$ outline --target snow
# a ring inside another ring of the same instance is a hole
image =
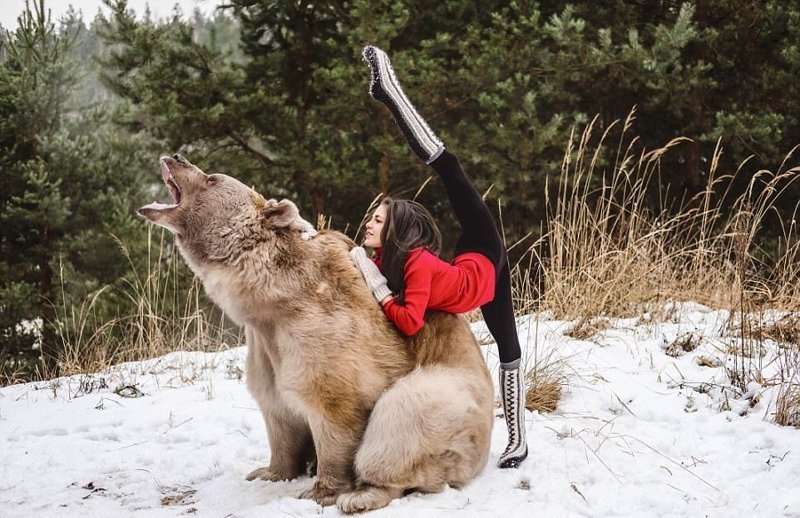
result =
[[[588,340],[575,340],[565,334],[575,325],[537,313],[518,320],[527,363],[548,354],[562,359],[569,386],[555,413],[527,412],[529,457],[518,470],[500,470],[494,465],[506,442],[506,428],[498,408],[489,464],[481,475],[462,490],[449,489],[439,494],[412,494],[370,514],[378,517],[401,516],[638,516],[800,516],[800,493],[795,487],[800,475],[800,430],[773,424],[776,388],[751,383],[743,396],[733,389],[724,366],[734,359],[725,352],[736,334],[726,330],[729,314],[694,304],[682,304],[664,322],[646,315],[635,319],[610,320],[609,327]],[[157,359],[117,366],[103,373],[0,388],[0,516],[166,516],[237,517],[339,515],[337,509],[294,497],[314,481],[305,477],[289,482],[244,481],[247,472],[267,464],[269,454],[262,417],[246,390],[242,374],[245,350],[240,348],[214,353],[174,353]],[[666,354],[668,345],[692,332],[697,348],[674,357]],[[775,374],[777,345],[765,340],[766,355],[758,362],[767,378]],[[498,366],[493,345],[482,347],[493,374]],[[483,323],[476,323],[472,330],[483,337]],[[700,355],[710,359],[711,367],[698,364]]]
[[[41,348],[43,322],[41,318],[37,318],[32,320],[23,320],[15,325],[15,331],[21,334],[30,333],[34,335],[35,339],[32,345],[32,350],[37,350]]]

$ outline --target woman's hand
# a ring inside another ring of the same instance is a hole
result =
[[[378,268],[366,255],[365,250],[361,247],[355,247],[350,252],[351,257],[360,270],[377,301],[382,305],[392,298],[392,293],[388,287],[387,280],[382,274]]]

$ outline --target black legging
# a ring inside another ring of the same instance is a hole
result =
[[[450,202],[462,229],[455,248],[456,255],[468,252],[478,252],[489,258],[495,267],[496,279],[495,298],[490,302],[480,307],[487,327],[497,343],[499,358],[501,363],[513,362],[522,356],[514,317],[509,263],[503,242],[488,207],[460,165],[457,157],[445,149],[439,157],[430,164],[442,180]]]

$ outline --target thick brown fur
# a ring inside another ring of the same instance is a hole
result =
[[[339,232],[323,231],[313,235],[291,201],[267,200],[232,177],[208,174],[182,159],[161,158],[165,181],[177,187],[180,203],[174,206],[144,206],[139,214],[173,232],[183,257],[202,281],[209,296],[246,331],[248,350],[246,364],[247,386],[262,411],[267,428],[271,457],[269,465],[252,471],[246,479],[284,480],[301,476],[316,457],[316,482],[300,496],[327,505],[337,502],[343,512],[358,512],[381,507],[410,490],[440,491],[447,485],[459,488],[475,477],[487,463],[492,425],[492,384],[476,341],[463,318],[436,312],[427,314],[425,327],[412,338],[402,336],[383,314],[348,254],[354,243]]]

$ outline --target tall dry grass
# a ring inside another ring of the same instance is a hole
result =
[[[688,300],[737,311],[744,310],[756,300],[775,308],[800,309],[800,299],[797,227],[794,220],[783,228],[779,244],[780,256],[772,266],[758,260],[758,240],[765,218],[775,211],[775,202],[799,174],[798,166],[776,172],[760,171],[747,181],[747,191],[730,201],[730,190],[738,171],[723,175],[717,170],[721,153],[719,144],[711,160],[705,188],[696,196],[683,202],[673,202],[658,191],[660,209],[652,210],[653,185],[660,183],[662,158],[685,139],[678,138],[653,151],[641,151],[636,139],[627,136],[634,118],[632,113],[623,123],[617,143],[608,142],[615,125],[611,125],[594,141],[594,121],[584,130],[580,138],[571,138],[562,166],[556,199],[547,199],[548,212],[545,235],[531,247],[522,262],[541,261],[544,287],[538,306],[552,311],[559,318],[606,316],[618,317],[638,314],[644,305],[659,304],[669,300]],[[536,298],[531,281],[525,277],[527,268],[518,268],[522,308]],[[599,170],[598,161],[612,144],[617,158],[608,170]]]
[[[776,398],[775,411],[775,422],[781,425],[788,426],[800,427],[800,343],[794,341],[793,345],[784,346],[779,352],[778,358],[779,366],[778,384],[779,388]]]
[[[194,277],[187,289],[184,285],[186,276],[182,274],[183,265],[170,236],[164,231],[150,227],[148,231],[146,271],[141,272],[136,269],[124,244],[118,243],[129,260],[132,276],[121,292],[134,310],[128,314],[105,320],[99,319],[95,313],[96,307],[109,292],[109,287],[100,290],[79,305],[70,304],[65,295],[55,309],[61,354],[57,360],[60,375],[100,372],[115,364],[155,357],[174,351],[214,351],[239,345],[241,341],[240,331],[227,321],[222,313],[203,299],[201,283]]]
[[[718,171],[722,149],[719,142],[709,164],[705,188],[693,198],[673,201],[658,187],[669,172],[662,168],[664,156],[686,139],[676,138],[657,150],[643,150],[636,137],[629,135],[636,114],[632,111],[626,120],[610,126],[597,136],[594,120],[579,134],[571,135],[553,197],[546,199],[548,210],[545,231],[514,266],[515,305],[522,314],[534,309],[550,311],[556,318],[588,323],[599,317],[631,317],[647,311],[658,312],[668,301],[692,301],[730,310],[729,328],[738,334],[730,378],[744,391],[749,381],[761,381],[761,356],[752,353],[756,346],[751,315],[768,309],[800,312],[800,246],[794,214],[788,223],[777,216],[776,202],[797,179],[800,167],[782,164],[777,172],[761,170],[748,179],[740,178],[745,162],[735,172]],[[775,253],[769,262],[762,260],[763,227],[768,217],[781,222]],[[786,404],[798,408],[797,390],[784,390]],[[733,185],[746,185],[742,194],[733,195]],[[542,278],[532,275],[538,263]]]

